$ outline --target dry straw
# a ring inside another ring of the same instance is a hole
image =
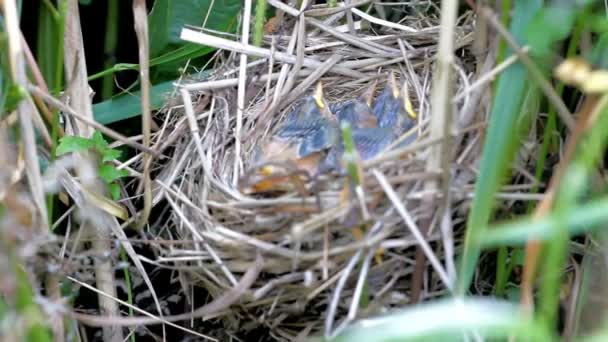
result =
[[[425,267],[420,292],[422,301],[445,293],[451,288],[452,253],[460,242],[458,228],[469,198],[479,150],[479,136],[484,120],[484,106],[479,105],[471,116],[471,101],[481,102],[479,94],[485,88],[474,82],[477,62],[471,53],[474,17],[470,11],[460,15],[454,28],[453,90],[455,95],[452,136],[459,146],[452,146],[447,175],[452,177],[450,214],[455,232],[436,229],[444,218],[438,215],[445,189],[425,186],[431,180],[438,180],[442,173],[425,170],[430,147],[440,144],[445,137],[429,137],[430,94],[439,34],[439,18],[429,14],[440,12],[433,4],[399,7],[400,22],[392,22],[349,6],[353,22],[347,19],[344,3],[333,9],[318,5],[297,9],[276,0],[268,3],[284,11],[283,22],[275,33],[267,32],[262,48],[248,45],[247,40],[223,38],[198,29],[183,29],[182,39],[219,48],[211,64],[213,72],[202,79],[191,78],[176,85],[176,95],[156,117],[160,128],[152,137],[152,147],[157,154],[153,168],[154,210],[169,206],[169,218],[150,226],[159,239],[190,243],[156,245],[157,264],[180,269],[183,289],[204,288],[214,299],[236,286],[243,274],[255,265],[259,253],[263,259],[262,271],[246,293],[234,304],[211,316],[223,320],[227,330],[245,333],[262,327],[275,338],[289,340],[309,334],[334,335],[356,318],[384,313],[394,307],[410,303],[415,246],[422,246],[429,262]],[[239,193],[236,177],[249,172],[255,147],[264,143],[283,121],[287,112],[322,81],[328,101],[335,103],[360,95],[375,81],[382,90],[391,71],[409,85],[409,95],[420,118],[418,139],[407,146],[393,148],[363,163],[365,205],[371,219],[358,225],[364,238],[357,240],[346,224],[362,203],[356,198],[346,204],[339,199],[343,180],[338,175],[326,175],[307,185],[307,191],[260,198]],[[420,244],[419,217],[429,217],[425,243]],[[468,108],[466,126],[459,125],[461,109]],[[135,170],[141,170],[141,156],[130,161]],[[349,3],[366,9],[368,1],[353,1]],[[383,14],[392,6],[384,6]]]

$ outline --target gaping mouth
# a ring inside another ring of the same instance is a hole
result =
[[[306,192],[306,183],[309,177],[307,172],[291,165],[278,165],[274,163],[259,166],[243,176],[239,181],[238,187],[241,192],[248,195],[255,194],[273,193],[280,192],[287,192],[295,190],[299,192]]]

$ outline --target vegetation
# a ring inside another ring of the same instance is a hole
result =
[[[560,340],[602,341],[608,333],[606,294],[608,201],[606,181],[606,150],[608,142],[608,8],[604,1],[503,0],[497,8],[489,0],[400,2],[330,1],[301,9],[302,2],[211,0],[163,0],[147,1],[0,0],[0,275],[0,341],[139,340],[142,335],[227,338],[223,328],[229,326],[239,338],[290,339],[300,335],[315,340],[356,341],[436,340],[454,339],[547,341]],[[287,176],[298,188],[285,197],[246,197],[237,191],[237,180],[246,173],[252,148],[276,127],[285,112],[319,80],[331,84],[326,95],[336,102],[360,93],[388,70],[400,72],[405,81],[407,110],[422,117],[417,142],[398,146],[371,160],[362,161],[354,146],[351,126],[342,126],[345,150],[346,179],[305,183],[297,176]],[[233,41],[236,45],[227,47],[209,39],[204,45],[182,39],[182,29],[196,27],[204,34]],[[361,244],[332,225],[341,217],[356,218]],[[351,184],[356,193],[335,203],[336,184]],[[305,284],[310,274],[321,274],[314,288]],[[192,314],[191,322],[175,312]],[[187,87],[200,81],[206,88]],[[374,65],[356,64],[374,58]],[[335,210],[320,210],[330,202]]]

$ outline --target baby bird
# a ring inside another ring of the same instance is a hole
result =
[[[394,72],[390,72],[388,78],[387,86],[383,92],[379,95],[374,104],[372,111],[378,122],[378,127],[391,129],[394,140],[418,125],[417,116],[413,109],[409,97],[407,83],[405,81],[400,91],[395,78]]]
[[[252,173],[241,179],[240,186],[241,190],[246,193],[256,193],[274,191],[280,191],[294,188],[287,183],[299,180],[303,182],[303,178],[310,178],[319,173],[319,166],[323,164],[329,149],[339,141],[339,131],[336,117],[331,112],[328,104],[324,97],[322,84],[318,83],[313,95],[306,98],[302,104],[290,113],[282,126],[257,152]]]

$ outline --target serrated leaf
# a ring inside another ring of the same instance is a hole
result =
[[[116,201],[120,199],[120,187],[119,185],[115,183],[112,183],[108,185],[108,189],[110,193],[113,200]]]
[[[123,153],[119,150],[107,148],[104,149],[100,151],[99,151],[102,156],[102,162],[107,162],[118,159],[121,155]]]
[[[94,147],[95,143],[90,139],[77,136],[65,136],[59,140],[59,144],[56,150],[56,155],[59,156],[67,153],[74,152],[79,152],[87,150]]]
[[[94,147],[99,150],[101,150],[108,147],[108,142],[104,139],[102,134],[100,133],[102,132],[95,130],[91,138],[92,142],[94,143]]]
[[[118,179],[124,177],[128,176],[128,171],[123,169],[117,169],[114,165],[110,164],[102,164],[99,169],[99,176],[108,184],[109,184]]]

